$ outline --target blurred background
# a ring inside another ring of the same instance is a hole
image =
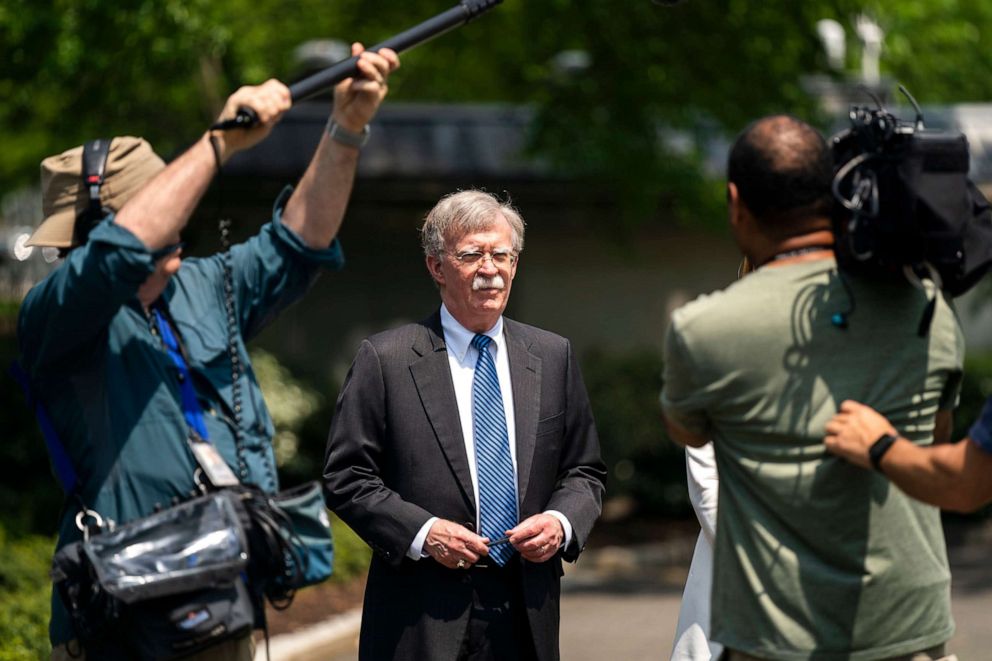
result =
[[[706,0],[666,8],[645,0],[509,0],[482,19],[405,54],[362,157],[356,187],[341,235],[349,265],[342,273],[324,275],[311,294],[272,325],[254,344],[255,366],[278,427],[275,443],[285,486],[318,477],[337,390],[363,336],[426,316],[438,303],[418,246],[417,227],[437,198],[458,188],[481,187],[512,199],[528,222],[527,241],[507,315],[570,337],[577,347],[610,472],[607,508],[595,542],[603,546],[693,537],[696,529],[687,497],[682,451],[667,440],[660,423],[661,344],[670,311],[700,294],[722,287],[736,276],[740,258],[725,228],[723,172],[728,144],[750,120],[771,112],[790,112],[832,133],[844,128],[850,104],[872,105],[871,93],[893,108],[907,107],[895,84],[904,83],[923,106],[928,125],[959,128],[970,138],[973,179],[992,189],[992,65],[992,4],[967,0],[856,1],[852,0]],[[448,0],[3,0],[0,17],[0,367],[16,358],[16,314],[22,295],[56,265],[54,255],[22,245],[41,217],[37,166],[43,158],[95,137],[142,135],[168,160],[201,135],[235,87],[275,77],[288,83],[347,56],[352,39],[370,45],[454,5]],[[0,376],[0,451],[0,660],[47,656],[48,568],[61,496],[32,417],[14,381]],[[299,103],[261,146],[230,161],[185,232],[190,254],[209,254],[218,248],[217,218],[229,215],[243,238],[268,219],[277,192],[303,172],[329,113],[329,96]],[[983,284],[957,302],[968,340],[967,372],[955,438],[962,436],[992,388],[992,310]],[[338,525],[340,598],[344,607],[366,563],[368,549]],[[975,525],[980,516],[948,518],[950,526]]]

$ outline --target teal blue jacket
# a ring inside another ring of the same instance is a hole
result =
[[[136,298],[138,288],[154,270],[154,258],[140,240],[108,216],[92,231],[86,244],[70,252],[64,262],[29,292],[20,309],[18,333],[22,361],[35,394],[43,403],[78,476],[81,498],[88,507],[119,524],[139,518],[192,493],[195,462],[186,444],[188,428],[183,416],[177,373]],[[237,327],[236,351],[244,368],[240,380],[243,431],[249,480],[270,492],[278,489],[271,443],[273,426],[244,345],[286,307],[304,295],[322,267],[341,268],[344,259],[337,240],[324,250],[313,250],[280,222],[282,208],[290,193],[289,188],[277,200],[272,220],[249,240],[232,248],[232,267]],[[222,256],[185,259],[161,296],[182,338],[210,439],[237,474],[228,329],[224,295]],[[53,646],[74,637],[60,602],[55,594],[50,632]],[[58,548],[81,538],[74,521],[79,506],[70,500],[61,517]]]

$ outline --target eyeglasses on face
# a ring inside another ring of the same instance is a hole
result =
[[[489,259],[495,267],[510,267],[516,262],[518,255],[510,249],[497,249],[490,252],[483,252],[475,250],[469,250],[452,253],[448,253],[456,259],[461,265],[468,266],[474,266],[481,265],[485,259]]]

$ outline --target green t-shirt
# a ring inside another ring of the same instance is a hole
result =
[[[876,659],[912,652],[948,641],[954,630],[949,604],[950,578],[938,509],[911,500],[881,476],[824,453],[824,427],[845,398],[871,405],[889,418],[903,435],[919,443],[931,443],[936,411],[953,408],[957,399],[963,356],[963,339],[955,313],[940,295],[928,334],[918,335],[928,296],[908,284],[871,282],[848,277],[846,289],[831,259],[760,269],[722,291],[698,298],[675,312],[665,341],[664,414],[690,431],[713,439],[720,482],[712,612],[712,638],[734,650],[772,659]],[[853,309],[846,330],[831,323],[832,314]]]

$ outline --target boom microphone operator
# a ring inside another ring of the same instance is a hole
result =
[[[458,5],[372,47],[367,50],[374,52],[387,48],[400,53],[469,22],[502,2],[502,0],[462,0]],[[289,86],[292,102],[296,102],[309,97],[341,81],[358,73],[357,64],[358,56],[352,56]],[[234,118],[216,123],[211,129],[226,130],[234,128],[249,128],[257,122],[257,117],[252,109],[241,107]]]

